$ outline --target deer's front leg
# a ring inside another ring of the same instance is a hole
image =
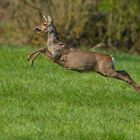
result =
[[[32,67],[34,63],[34,61],[41,52],[45,50],[45,48],[41,48],[36,51],[32,53],[28,56],[28,60]]]
[[[42,52],[45,56],[46,56],[52,61],[54,62],[54,59],[52,55],[48,50],[49,49],[47,49]]]
[[[32,67],[33,65],[35,60],[40,53],[42,53],[48,57],[49,59],[53,61],[52,55],[51,54],[48,50],[47,48],[42,48],[40,49],[39,49],[36,51],[32,53],[28,56],[28,60]]]

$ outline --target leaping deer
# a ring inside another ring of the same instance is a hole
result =
[[[61,42],[58,36],[56,29],[54,25],[51,17],[49,16],[46,18],[43,14],[43,16],[45,20],[40,26],[35,29],[38,33],[43,32],[47,33],[47,47],[39,49],[29,55],[28,59],[31,65],[33,65],[34,61],[39,54],[42,53],[55,63],[60,65],[68,69],[78,71],[93,71],[107,77],[109,77],[121,80],[127,83],[133,87],[139,94],[140,92],[140,87],[130,76],[126,71],[122,70],[116,71],[114,66],[114,62],[111,56],[110,55],[102,54],[103,53],[85,51],[75,48],[69,47],[65,44]]]

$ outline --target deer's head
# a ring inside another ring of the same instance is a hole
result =
[[[44,20],[45,20],[41,25],[34,29],[39,33],[42,32],[48,32],[48,28],[52,25],[52,20],[51,16],[48,16],[47,18],[43,15]]]

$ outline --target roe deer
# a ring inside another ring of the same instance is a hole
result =
[[[117,79],[124,81],[130,85],[139,93],[140,93],[140,87],[130,76],[127,72],[123,70],[119,71],[116,71],[114,67],[114,63],[113,59],[110,55],[102,54],[103,53],[85,51],[75,48],[69,47],[65,44],[61,42],[59,38],[55,27],[53,24],[52,18],[49,15],[47,18],[44,16],[43,16],[45,20],[40,26],[35,29],[38,33],[43,32],[47,33],[47,47],[39,49],[36,51],[30,54],[28,58],[28,59],[32,66],[34,62],[34,61],[39,54],[42,53],[48,57],[49,59],[55,63],[60,65],[68,69],[74,70],[77,71],[93,71],[107,77],[109,77]]]

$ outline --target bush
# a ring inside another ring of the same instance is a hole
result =
[[[6,0],[5,2],[1,2],[1,8],[0,12],[5,14],[5,16],[0,16],[1,21],[0,28],[1,35],[0,43],[27,44],[44,45],[45,43],[43,36],[39,36],[33,32],[33,29],[42,22],[42,13],[46,15],[51,15],[53,18],[58,31],[60,35],[62,40],[75,45],[79,44],[83,44],[89,46],[99,43],[104,43],[110,47],[120,49],[127,51],[131,50],[135,46],[140,46],[134,44],[139,40],[140,32],[140,27],[139,23],[140,19],[139,15],[140,9],[139,0],[132,0],[134,1],[126,0],[122,1],[110,0],[101,0],[103,1],[95,0],[78,0],[74,1],[70,0],[54,0],[24,0],[20,1],[16,0]]]

